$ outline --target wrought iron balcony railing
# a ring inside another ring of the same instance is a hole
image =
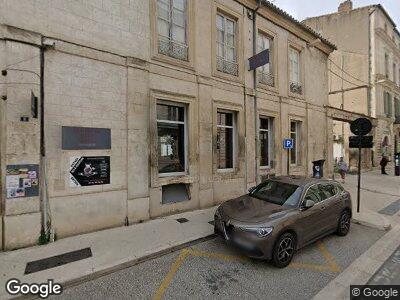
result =
[[[293,93],[302,94],[302,85],[300,83],[292,82],[290,84],[290,91]]]
[[[221,72],[229,74],[234,76],[238,76],[238,63],[230,61],[225,60],[223,57],[217,56],[217,70]]]
[[[180,43],[161,36],[159,36],[158,43],[158,52],[161,54],[175,58],[181,60],[188,61],[188,46],[185,44]]]
[[[264,84],[269,85],[267,86],[275,87],[275,82],[274,75],[272,75],[272,74],[260,71],[258,71],[258,82]]]

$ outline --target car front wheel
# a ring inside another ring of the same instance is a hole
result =
[[[350,213],[346,210],[347,211],[343,211],[339,219],[338,224],[337,233],[339,236],[343,236],[347,235],[350,229],[351,218]]]
[[[293,257],[295,249],[295,239],[294,235],[288,232],[283,234],[278,238],[278,239],[274,247],[272,261],[275,266],[279,268],[283,268],[289,265]]]

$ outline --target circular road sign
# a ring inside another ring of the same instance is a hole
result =
[[[350,129],[353,134],[361,136],[364,135],[368,134],[372,129],[372,124],[369,119],[365,118],[359,118],[351,122],[350,127]]]

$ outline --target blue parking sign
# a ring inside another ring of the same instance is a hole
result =
[[[294,140],[292,139],[284,139],[283,145],[284,149],[292,149],[294,146]]]

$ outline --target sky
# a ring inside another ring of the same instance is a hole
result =
[[[326,14],[336,12],[339,4],[345,0],[269,0],[279,7],[300,21],[306,19],[304,18]],[[353,8],[355,8],[375,4],[381,4],[389,14],[396,24],[398,29],[400,29],[400,0],[353,0]]]

